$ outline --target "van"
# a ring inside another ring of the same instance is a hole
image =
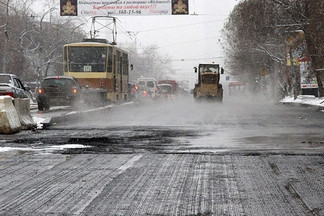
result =
[[[146,89],[144,90],[148,91],[152,98],[155,98],[157,96],[158,90],[157,85],[158,85],[156,80],[154,78],[142,77],[137,79],[136,84],[140,89]]]

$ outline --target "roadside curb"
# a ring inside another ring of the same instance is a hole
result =
[[[48,118],[43,122],[42,121],[43,127],[44,128],[50,126],[54,124],[58,124],[67,121],[73,121],[79,119],[85,115],[96,112],[101,112],[109,110],[115,106],[113,105],[109,105],[107,106],[84,111],[74,111],[54,117]]]
[[[308,107],[309,109],[316,110],[323,112],[324,112],[324,107],[314,105],[306,104],[299,103],[289,102],[279,102],[280,104],[292,106],[297,107]]]
[[[91,110],[79,111],[73,111],[68,113],[53,117],[49,117],[47,118],[43,121],[40,123],[43,125],[43,129],[50,126],[54,124],[58,124],[67,121],[73,121],[81,118],[86,115],[97,112],[98,113],[110,110],[114,108],[119,106],[123,106],[133,104],[133,102],[125,102],[127,103],[119,104],[113,104],[102,107],[90,109]]]

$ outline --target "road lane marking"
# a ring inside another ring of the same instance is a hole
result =
[[[74,214],[77,215],[81,214],[88,205],[103,192],[106,186],[107,185],[103,185],[102,187],[96,190],[91,192],[90,196],[92,197],[86,201],[88,202],[86,202],[81,206],[79,208]],[[126,162],[125,164],[118,168],[118,169],[114,178],[110,179],[110,181],[112,180],[121,174],[126,170],[134,166],[134,163],[139,160],[142,156],[142,154],[138,155],[136,155]]]
[[[135,162],[139,160],[142,156],[143,155],[135,155],[135,156],[125,163],[125,164],[118,168],[119,170],[124,171],[133,166]]]

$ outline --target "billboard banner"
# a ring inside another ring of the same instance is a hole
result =
[[[134,16],[157,15],[189,15],[189,9],[188,0],[60,0],[60,16],[104,16],[108,15],[115,16]]]

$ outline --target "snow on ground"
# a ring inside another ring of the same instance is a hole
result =
[[[299,104],[315,106],[324,108],[324,97],[316,97],[312,95],[299,95],[294,101],[294,97],[290,96],[287,96],[280,101],[278,102],[282,103]]]
[[[33,118],[33,120],[37,125],[37,129],[42,129],[43,128],[43,124],[42,124],[45,120],[45,118],[38,117],[36,116],[31,117]]]
[[[22,148],[16,147],[0,147],[0,152],[15,151],[37,151],[43,153],[53,153],[51,152],[62,150],[74,148],[88,148],[91,146],[87,146],[78,144],[68,144],[64,145],[55,145],[43,148],[39,148],[25,147],[27,148],[21,147]]]

